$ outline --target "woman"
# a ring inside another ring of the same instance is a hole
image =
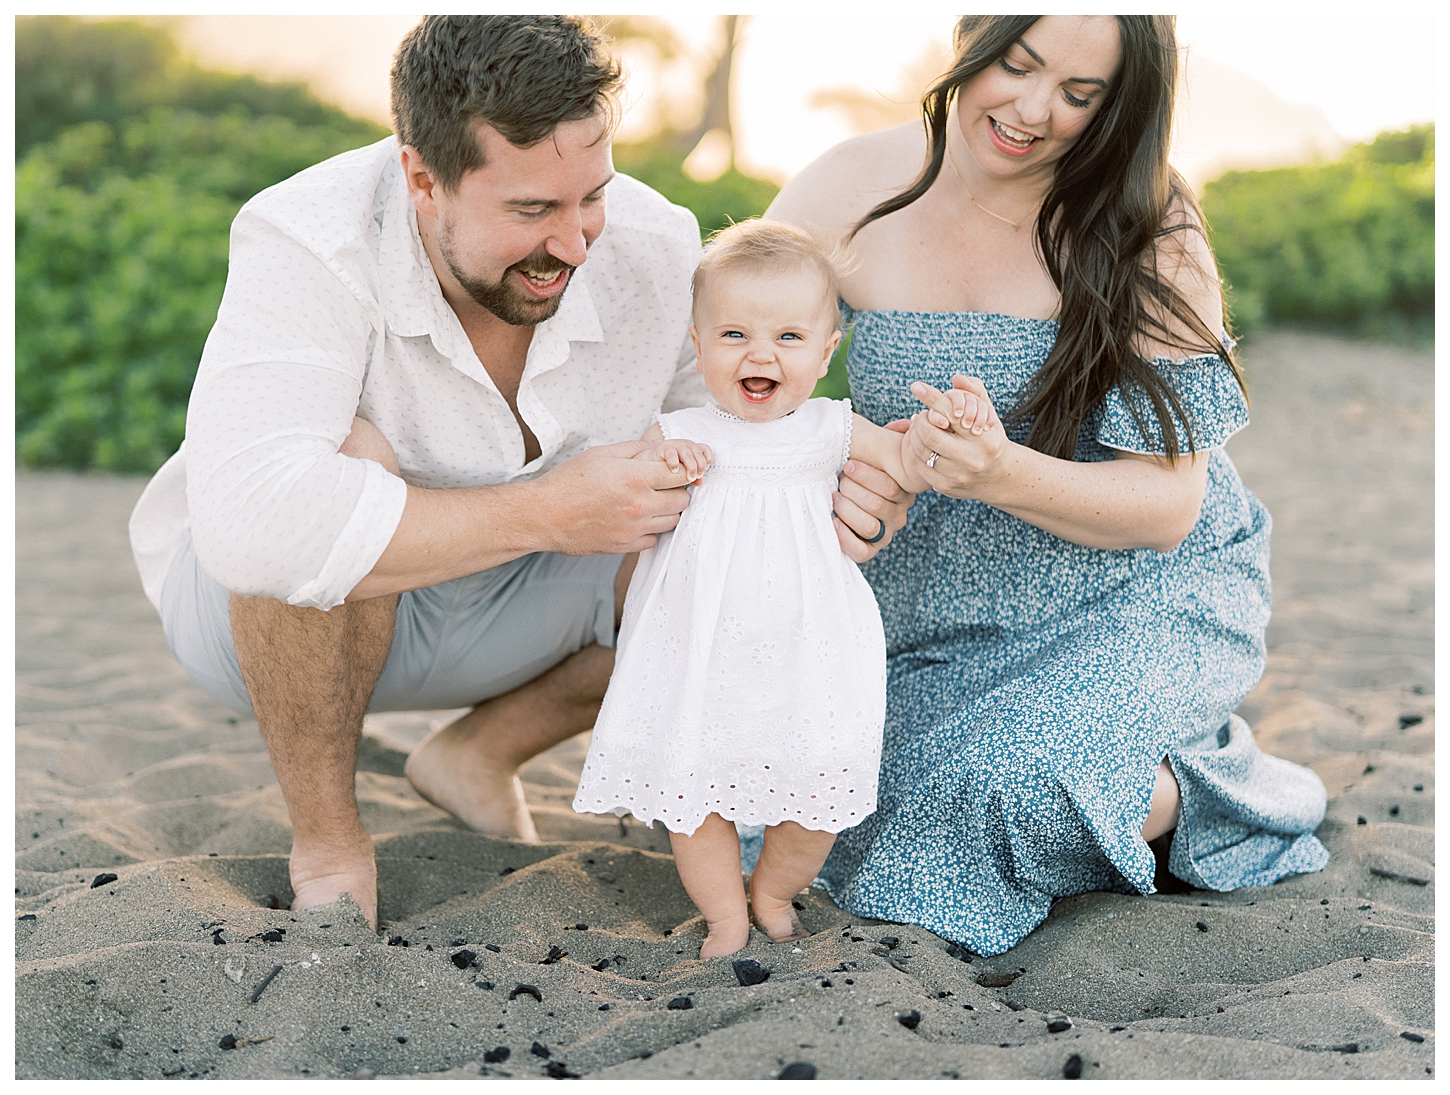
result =
[[[865,569],[884,615],[888,652],[888,717],[877,814],[839,840],[821,875],[838,903],[862,915],[919,923],[984,955],[1006,951],[1044,919],[1054,898],[1091,890],[1154,893],[1155,859],[1146,841],[1173,831],[1169,870],[1198,888],[1229,890],[1324,867],[1328,854],[1311,833],[1324,815],[1325,789],[1313,772],[1261,754],[1235,709],[1262,673],[1269,601],[1267,512],[1243,486],[1221,445],[1247,422],[1246,398],[1223,326],[1219,282],[1191,192],[1167,165],[1176,62],[1172,16],[965,16],[956,27],[956,62],[925,98],[926,132],[912,124],[847,142],[826,153],[783,190],[768,215],[852,241],[861,266],[843,285],[855,324],[848,365],[856,409],[879,423],[906,418],[921,407],[908,388],[917,379],[987,395],[1006,420],[981,435],[918,419],[912,427],[914,455],[935,491],[918,498],[905,531]],[[938,412],[951,410],[939,391],[917,388]]]

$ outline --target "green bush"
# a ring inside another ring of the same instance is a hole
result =
[[[643,142],[634,144],[618,144],[614,146],[614,163],[618,170],[637,179],[659,192],[672,202],[689,208],[697,217],[703,238],[731,223],[762,215],[780,189],[771,182],[744,175],[733,168],[712,182],[702,183],[689,178],[682,170],[683,157],[666,143]]]
[[[1381,135],[1372,142],[1356,146],[1337,162],[1254,172],[1232,172],[1206,185],[1202,202],[1214,250],[1229,289],[1230,307],[1241,332],[1268,322],[1308,324],[1349,332],[1375,333],[1434,328],[1434,128],[1427,125]]]
[[[152,472],[178,447],[184,435],[186,407],[202,348],[215,318],[226,278],[229,226],[238,209],[251,195],[333,155],[378,139],[388,131],[316,101],[302,88],[201,71],[180,62],[163,31],[128,22],[80,23],[54,17],[17,22],[17,150],[24,153],[16,171],[16,447],[21,463],[128,472]]]

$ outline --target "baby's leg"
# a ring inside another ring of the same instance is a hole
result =
[[[832,833],[805,829],[796,823],[787,821],[767,828],[760,857],[751,878],[750,893],[751,906],[758,924],[776,942],[802,938],[809,934],[802,928],[792,905],[792,899],[816,877],[834,843],[835,837]]]
[[[735,953],[746,945],[749,935],[749,918],[741,875],[739,842],[734,824],[713,813],[708,815],[693,835],[669,834],[679,876],[688,894],[705,918],[709,934],[699,954],[702,959]]]

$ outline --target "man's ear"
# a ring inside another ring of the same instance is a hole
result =
[[[419,213],[437,219],[438,211],[436,198],[440,185],[426,165],[417,149],[410,145],[404,145],[401,150],[400,157],[410,199]]]
[[[703,369],[700,362],[701,352],[700,340],[696,326],[692,323],[688,329],[689,336],[695,351],[697,370],[703,373]]]

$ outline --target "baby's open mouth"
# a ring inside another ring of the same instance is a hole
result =
[[[748,402],[757,403],[767,402],[779,385],[777,381],[766,377],[748,377],[739,382],[744,397]]]

